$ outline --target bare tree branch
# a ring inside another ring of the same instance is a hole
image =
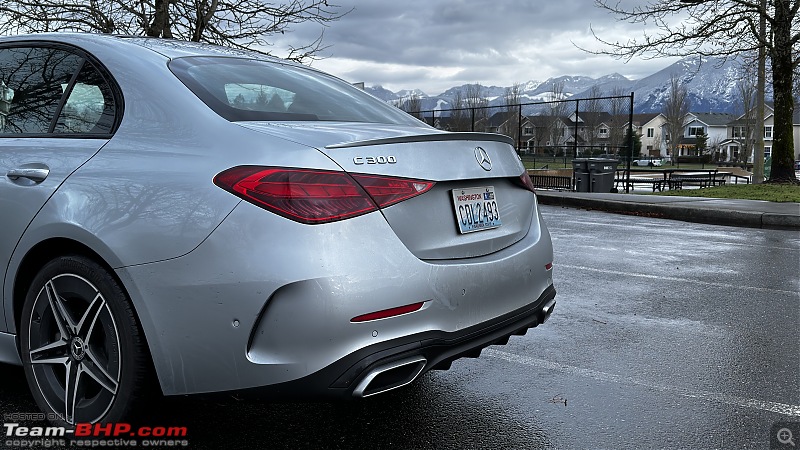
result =
[[[244,49],[257,50],[270,45],[270,36],[287,33],[296,24],[307,22],[318,23],[323,29],[349,12],[325,0],[287,0],[281,3],[272,3],[259,0],[5,0],[0,7],[0,34],[77,31],[160,37],[209,43]],[[288,48],[288,59],[301,61],[313,59],[324,48],[321,35],[308,45]]]
[[[670,77],[670,89],[667,100],[664,105],[663,113],[665,117],[665,126],[667,134],[669,154],[674,163],[677,159],[680,142],[683,135],[683,128],[685,124],[686,117],[689,112],[689,108],[688,93],[686,87],[675,74]]]
[[[763,49],[770,61],[775,109],[771,180],[798,183],[793,167],[795,156],[792,120],[794,109],[794,80],[800,60],[800,50],[796,44],[800,41],[800,21],[798,15],[800,0],[653,0],[626,7],[618,0],[595,0],[596,6],[611,13],[623,21],[635,24],[647,24],[651,32],[644,32],[641,37],[618,41],[603,38],[592,27],[591,32],[604,48],[589,53],[612,55],[627,61],[633,58],[655,58],[667,56],[718,56],[729,58]],[[762,35],[759,26],[761,20],[766,21],[767,29]]]

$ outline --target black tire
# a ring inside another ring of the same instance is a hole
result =
[[[149,359],[144,337],[127,295],[113,277],[99,264],[82,256],[73,255],[56,258],[45,265],[34,278],[26,296],[20,323],[20,351],[28,384],[38,406],[56,424],[67,426],[89,422],[121,422],[129,420],[142,399],[149,393]]]
[[[633,166],[637,166],[639,165],[638,162],[634,161],[632,164]]]
[[[654,167],[654,163],[650,162],[648,164],[649,167]]]

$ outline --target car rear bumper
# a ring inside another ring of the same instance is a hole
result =
[[[242,202],[199,248],[180,258],[116,269],[141,320],[162,390],[167,395],[235,391],[272,386],[274,392],[300,397],[305,391],[350,396],[369,372],[409,357],[425,358],[425,363],[413,362],[408,371],[422,371],[445,366],[448,361],[541,322],[543,309],[554,294],[551,265],[553,254],[549,233],[535,210],[529,233],[517,243],[492,254],[474,258],[430,261],[417,259],[400,241],[379,212],[331,224],[312,226],[298,224]],[[420,310],[388,318],[354,323],[357,316],[420,302],[425,304]]]
[[[430,370],[448,370],[452,362],[460,358],[478,358],[483,349],[491,345],[506,345],[512,335],[525,335],[529,329],[544,323],[554,310],[556,291],[551,285],[541,296],[529,305],[484,323],[453,333],[437,331],[425,332],[375,344],[361,349],[346,356],[319,371],[296,380],[263,387],[239,391],[245,395],[264,395],[274,398],[342,398],[371,396],[406,385],[422,374]]]

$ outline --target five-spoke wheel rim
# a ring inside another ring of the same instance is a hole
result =
[[[93,422],[101,420],[112,406],[117,395],[121,373],[121,345],[117,326],[108,303],[100,291],[91,282],[75,274],[61,274],[48,280],[37,295],[30,318],[28,344],[31,369],[40,392],[52,410],[68,423]]]

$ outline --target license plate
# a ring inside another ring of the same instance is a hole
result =
[[[501,227],[501,222],[495,190],[493,186],[480,187],[457,189],[452,190],[456,221],[461,234]]]

